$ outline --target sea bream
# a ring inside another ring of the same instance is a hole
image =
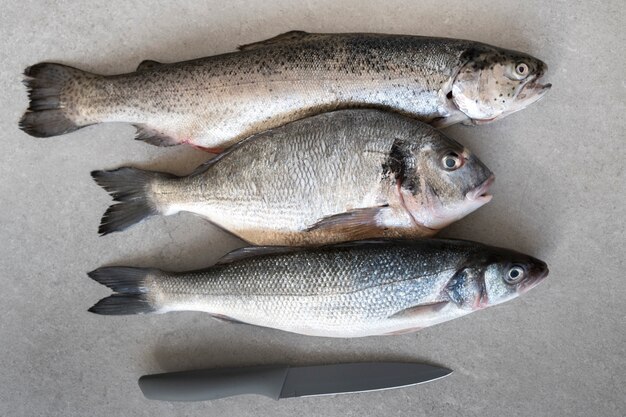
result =
[[[223,320],[245,323],[313,336],[340,337],[356,337],[407,333],[450,320],[512,299],[540,283],[548,274],[547,264],[537,259],[511,250],[492,247],[468,241],[425,239],[413,241],[358,242],[321,248],[305,249],[258,247],[240,249],[228,255],[215,265],[205,270],[188,272],[168,272],[155,269],[123,267],[104,267],[88,273],[90,277],[114,290],[115,294],[98,302],[88,311],[105,315],[160,313],[175,311],[201,311]]]
[[[191,175],[184,177],[129,168],[92,172],[95,181],[108,191],[118,203],[111,206],[104,214],[99,232],[103,234],[122,230],[150,216],[190,212],[201,216],[252,244],[261,245],[310,245],[380,237],[413,237],[428,236],[490,201],[489,189],[494,175],[466,148],[428,125],[398,114],[376,110],[354,109],[326,113],[297,121],[246,139],[200,167]]]
[[[60,135],[90,125],[106,122],[129,122],[137,127],[137,139],[163,146],[185,143],[213,151],[220,150],[256,133],[318,113],[347,108],[375,108],[396,111],[440,127],[460,122],[468,124],[487,123],[520,110],[538,100],[549,90],[550,86],[539,81],[548,68],[543,62],[529,55],[473,41],[415,36],[378,34],[314,34],[292,31],[261,42],[240,46],[239,51],[185,62],[163,64],[153,61],[144,61],[135,72],[111,76],[97,75],[59,64],[41,63],[25,69],[25,83],[29,88],[30,106],[20,122],[20,127],[32,136],[45,137]]]

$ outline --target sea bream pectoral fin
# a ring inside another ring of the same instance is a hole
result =
[[[366,238],[377,237],[377,235],[382,234],[382,230],[378,222],[378,217],[385,209],[389,210],[388,206],[383,206],[357,209],[329,216],[323,218],[308,228],[306,232],[318,231],[333,232],[331,233],[342,234],[347,233],[355,240]],[[381,229],[377,234],[377,229]]]

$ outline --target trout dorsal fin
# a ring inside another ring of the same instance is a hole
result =
[[[237,48],[240,50],[243,51],[251,50],[267,46],[290,41],[301,39],[311,34],[304,31],[290,31],[262,41],[241,45]]]
[[[157,61],[151,60],[143,60],[138,66],[136,70],[137,71],[143,71],[148,70],[164,65],[164,64]]]

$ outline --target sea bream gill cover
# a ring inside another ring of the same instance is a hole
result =
[[[251,137],[198,168],[194,174],[184,177],[130,168],[92,172],[93,178],[119,202],[107,209],[99,231],[104,234],[122,230],[150,216],[190,212],[201,216],[254,245],[303,245],[336,243],[349,240],[383,237],[406,238],[429,236],[490,201],[489,189],[494,179],[493,174],[469,150],[428,125],[395,113],[366,109],[331,112],[303,119]]]
[[[447,126],[458,122],[477,124],[497,120],[522,109],[541,98],[551,86],[539,82],[547,68],[543,62],[526,54],[466,40],[383,34],[316,34],[294,31],[260,42],[242,46],[239,51],[185,62],[164,64],[147,60],[133,73],[110,76],[97,75],[59,64],[41,63],[25,69],[25,82],[29,89],[30,106],[20,122],[20,127],[32,136],[43,137],[59,135],[90,125],[106,122],[129,122],[137,127],[137,138],[156,145],[173,145],[185,143],[215,151],[228,147],[246,137],[307,116],[337,109],[369,107],[400,112],[436,126]]]
[[[425,239],[404,242],[398,241],[356,242],[321,248],[252,247],[238,250],[228,255],[217,264],[205,270],[188,272],[168,272],[155,269],[123,267],[104,267],[88,273],[90,277],[113,290],[115,294],[103,299],[89,310],[94,313],[108,315],[163,313],[174,311],[202,311],[222,320],[246,323],[314,336],[343,337],[402,334],[447,321],[512,299],[534,287],[548,275],[546,263],[527,255],[468,241]]]

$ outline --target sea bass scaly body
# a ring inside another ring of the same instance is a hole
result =
[[[295,31],[264,41],[240,47],[240,51],[180,63],[162,64],[152,61],[144,61],[135,72],[112,76],[101,76],[58,64],[43,63],[27,68],[25,83],[29,88],[30,106],[19,124],[22,129],[33,136],[44,137],[64,134],[85,126],[106,122],[129,122],[137,126],[137,138],[156,145],[173,145],[184,143],[211,150],[226,148],[248,136],[299,119],[326,111],[348,108],[376,108],[400,112],[439,127],[457,123],[486,123],[520,110],[542,97],[551,86],[538,83],[547,68],[543,62],[526,54],[467,40],[384,34],[313,34]]]
[[[353,243],[321,248],[295,250],[291,248],[245,248],[229,254],[217,265],[201,271],[175,273],[146,268],[106,267],[90,272],[90,277],[114,290],[116,294],[102,300],[89,310],[95,313],[107,315],[155,313],[174,311],[203,311],[221,319],[274,328],[307,335],[334,337],[356,337],[405,333],[450,320],[511,299],[533,287],[548,275],[548,268],[544,262],[521,253],[466,241],[428,239],[407,242],[387,241]]]
[[[152,215],[169,215],[184,211],[198,214],[254,245],[312,245],[378,237],[426,237],[490,201],[489,189],[494,176],[470,151],[428,125],[401,115],[377,110],[357,109],[326,113],[294,122],[249,138],[200,167],[191,176],[181,177],[129,168],[92,172],[93,178],[119,202],[109,208],[103,217],[99,232],[103,234],[122,230]]]

